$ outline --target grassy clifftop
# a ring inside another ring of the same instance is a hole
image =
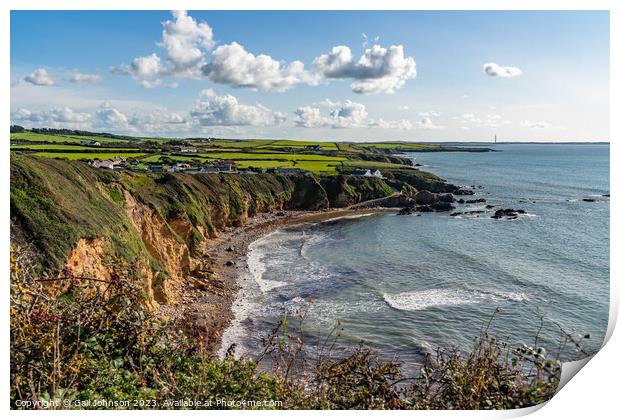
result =
[[[48,269],[60,268],[80,239],[92,240],[103,237],[109,239],[107,253],[130,261],[147,252],[136,226],[127,213],[128,197],[151,211],[165,224],[170,224],[170,230],[179,242],[191,247],[208,237],[214,236],[224,226],[244,224],[246,218],[260,212],[282,209],[309,210],[346,206],[363,200],[389,195],[393,191],[384,180],[371,178],[363,179],[352,177],[285,176],[276,174],[142,174],[127,172],[119,173],[91,168],[85,163],[43,158],[30,155],[13,154],[11,161],[11,233],[15,242],[32,244],[44,267]],[[181,219],[187,225],[182,233],[172,223]]]

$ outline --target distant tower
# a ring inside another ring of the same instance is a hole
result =
[[[497,144],[497,135],[495,135],[494,138],[494,143]]]

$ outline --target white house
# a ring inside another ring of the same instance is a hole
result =
[[[93,161],[89,164],[95,168],[111,169],[114,169],[115,163],[110,159],[101,161],[97,159]]]

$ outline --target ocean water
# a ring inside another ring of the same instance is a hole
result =
[[[236,319],[223,337],[223,350],[235,341],[241,354],[256,355],[262,348],[262,341],[281,314],[300,310],[305,314],[304,333],[310,346],[326,337],[338,321],[343,329],[336,345],[344,349],[363,341],[385,357],[416,363],[439,346],[468,349],[499,307],[490,329],[497,337],[517,346],[521,343],[533,344],[535,338],[554,355],[562,338],[561,329],[577,337],[591,335],[580,344],[591,353],[600,347],[607,328],[609,297],[609,197],[609,145],[497,145],[494,153],[420,153],[407,155],[428,170],[457,185],[476,186],[474,198],[486,198],[486,203],[457,206],[457,211],[484,210],[486,204],[525,210],[528,214],[516,220],[491,220],[492,211],[470,216],[452,217],[447,212],[400,216],[389,212],[284,228],[262,238],[250,245],[247,273],[239,280],[243,288],[234,306]],[[564,361],[582,357],[568,345],[560,356]],[[594,198],[595,202],[585,202],[582,198]]]

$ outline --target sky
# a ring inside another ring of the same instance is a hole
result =
[[[29,127],[58,127],[144,136],[179,137],[278,138],[313,140],[379,141],[492,141],[496,134],[500,141],[609,141],[609,12],[597,11],[171,11],[11,11],[11,123]]]

